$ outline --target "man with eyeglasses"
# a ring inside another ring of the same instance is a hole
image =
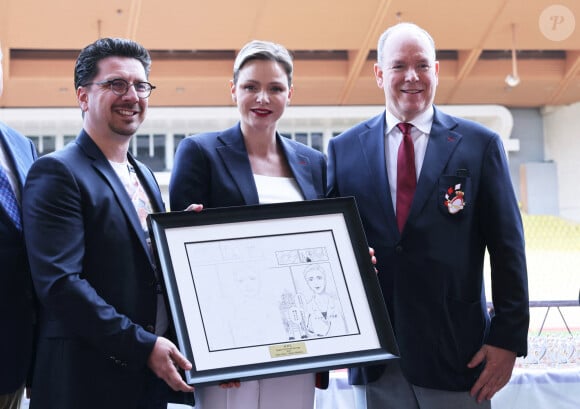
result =
[[[137,160],[128,152],[131,139],[145,118],[150,94],[154,88],[148,81],[151,60],[147,50],[133,41],[113,38],[102,38],[84,48],[76,61],[74,79],[77,98],[83,117],[83,128],[74,142],[63,149],[43,157],[31,168],[23,192],[24,225],[33,282],[40,301],[39,322],[39,338],[30,405],[31,409],[166,409],[168,401],[183,398],[191,404],[193,388],[183,381],[178,369],[190,369],[191,365],[168,338],[171,331],[159,275],[154,264],[147,232],[146,217],[148,213],[165,211],[158,185],[151,170]]]

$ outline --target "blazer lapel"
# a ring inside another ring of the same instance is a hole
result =
[[[290,143],[288,143],[286,139],[277,134],[277,139],[282,147],[291,170],[303,194],[303,197],[307,200],[317,199],[317,197],[312,176],[312,164],[307,156],[298,154]]]
[[[433,122],[430,134],[423,164],[409,216],[410,220],[421,212],[431,194],[437,187],[437,181],[444,170],[452,153],[456,148],[463,136],[452,130],[456,125],[456,122],[449,116],[435,109]]]
[[[92,164],[96,171],[101,174],[117,199],[123,212],[129,221],[131,226],[141,245],[153,265],[153,259],[146,240],[146,236],[141,225],[138,215],[125,187],[104,155],[101,151],[84,130],[83,130],[77,139],[77,143],[81,146],[84,152],[93,160]],[[153,205],[158,206],[158,209],[162,209],[156,198],[150,196]],[[152,190],[147,186],[148,192]]]
[[[394,230],[398,233],[387,174],[385,151],[385,114],[383,113],[370,120],[367,125],[369,130],[362,132],[358,135],[360,148],[362,152],[363,159],[363,163],[360,169],[363,170],[359,176],[362,183],[368,184],[368,188],[374,190],[377,202],[375,207],[379,209],[390,230]]]
[[[244,200],[245,204],[259,204],[259,198],[247,152],[239,124],[223,132],[217,139],[223,144],[216,148],[218,154],[221,158],[225,167],[238,189]]]
[[[28,170],[36,158],[36,153],[32,150],[32,146],[29,141],[14,137],[12,133],[0,123],[0,138],[7,156],[13,166],[18,178],[19,185],[19,189],[22,190]]]

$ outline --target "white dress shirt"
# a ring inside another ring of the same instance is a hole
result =
[[[404,136],[397,126],[400,121],[387,110],[386,113],[385,136],[385,154],[388,180],[394,210],[396,207],[397,179],[397,159],[399,146]],[[432,126],[434,111],[432,106],[428,110],[418,116],[408,123],[412,123],[411,135],[414,144],[416,175],[417,179],[419,179],[427,147],[429,134]]]

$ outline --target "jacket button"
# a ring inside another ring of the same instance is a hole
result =
[[[402,245],[398,245],[395,247],[395,251],[397,254],[401,254],[403,251],[403,247]]]
[[[152,325],[146,325],[145,329],[149,332],[154,333],[155,331],[155,327]]]

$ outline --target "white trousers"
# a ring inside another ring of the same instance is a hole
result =
[[[195,390],[196,409],[312,409],[314,405],[315,385],[315,374],[310,373],[242,382],[239,388],[222,388],[217,385],[213,386],[199,387]]]

